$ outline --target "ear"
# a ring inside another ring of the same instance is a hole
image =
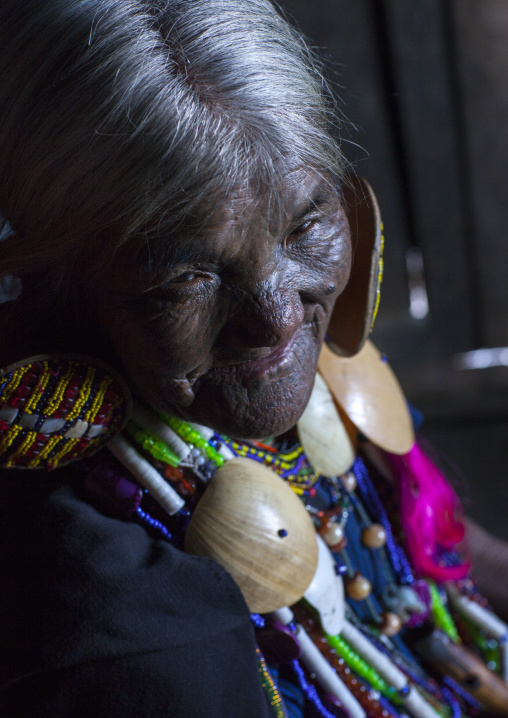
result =
[[[349,281],[341,295],[337,299],[331,316],[326,342],[336,354],[347,357],[359,352],[370,333],[378,307],[383,267],[382,253],[383,245],[382,225],[379,208],[374,194],[370,186],[365,180],[354,175],[347,176],[343,188],[344,202],[351,233],[353,262]]]

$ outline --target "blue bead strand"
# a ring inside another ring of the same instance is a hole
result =
[[[158,531],[166,541],[172,542],[173,538],[172,534],[169,531],[162,523],[152,517],[147,513],[142,510],[141,507],[137,507],[135,512],[138,518],[147,526]]]
[[[259,628],[264,628],[265,626],[265,619],[259,614],[255,613],[251,613],[251,620],[256,627]]]
[[[462,711],[459,704],[457,700],[453,695],[450,689],[443,687],[441,692],[443,696],[450,706],[452,714],[451,718],[462,718]]]
[[[315,687],[307,681],[304,672],[296,658],[291,663],[293,669],[298,681],[300,687],[308,699],[308,700],[312,702],[319,714],[324,718],[336,718],[322,703],[318,695]]]
[[[382,707],[385,710],[395,718],[401,718],[402,715],[394,706],[388,699],[381,695],[377,699],[378,702]]]
[[[357,480],[357,484],[360,491],[369,511],[384,528],[386,532],[387,536],[386,546],[392,562],[393,568],[402,584],[409,585],[414,582],[414,578],[410,564],[402,548],[396,542],[393,536],[391,525],[386,512],[377,492],[370,478],[366,467],[362,459],[358,458],[354,462],[352,470]]]
[[[469,693],[453,679],[446,675],[443,679],[443,683],[445,683],[451,690],[462,698],[466,702],[472,707],[479,711],[482,710],[481,704]]]
[[[451,709],[451,718],[461,718],[462,714],[459,702],[450,689],[446,687],[441,687],[439,691],[441,695],[439,695],[434,687],[427,680],[423,680],[417,673],[406,666],[404,669],[409,678],[417,685],[432,695],[433,695],[439,700],[444,699]]]

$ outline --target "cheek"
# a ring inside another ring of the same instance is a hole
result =
[[[340,235],[338,239],[330,243],[328,254],[323,259],[321,263],[321,268],[324,273],[331,278],[331,282],[335,285],[335,294],[334,299],[343,291],[348,281],[350,275],[352,262],[352,250],[349,231]]]
[[[334,237],[299,259],[298,272],[304,300],[306,297],[322,306],[325,314],[330,314],[336,299],[344,289],[348,281],[351,268],[351,246],[348,232],[338,237]]]
[[[213,331],[210,311],[205,308],[197,309],[180,308],[176,311],[164,306],[146,307],[141,310],[118,309],[109,316],[108,328],[116,353],[130,374],[139,379],[138,373],[170,377],[187,373],[196,367],[207,362],[212,340]]]

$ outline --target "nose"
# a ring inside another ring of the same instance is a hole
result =
[[[260,286],[248,292],[243,292],[236,299],[230,319],[223,328],[219,338],[219,342],[221,346],[232,349],[251,349],[265,347],[276,347],[284,344],[292,338],[297,330],[303,325],[305,312],[298,292],[285,288],[270,289],[264,286]]]

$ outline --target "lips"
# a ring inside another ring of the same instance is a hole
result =
[[[294,360],[294,351],[296,342],[301,332],[297,331],[287,342],[274,348],[268,347],[243,351],[236,351],[229,356],[222,354],[218,359],[218,363],[214,370],[224,374],[234,375],[238,379],[249,379],[260,378],[265,375],[275,373],[278,377],[285,376],[292,368]]]

